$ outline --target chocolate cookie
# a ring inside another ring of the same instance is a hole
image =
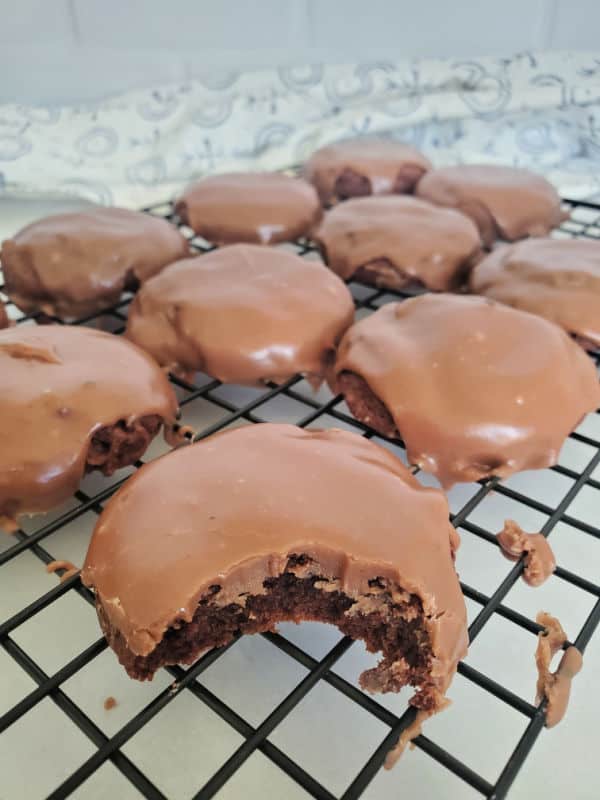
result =
[[[176,202],[176,211],[182,220],[198,234],[214,244],[242,243],[273,244],[278,242],[293,241],[308,234],[321,217],[319,201],[314,188],[306,181],[280,173],[230,173],[211,176],[191,184]]]
[[[304,167],[303,174],[316,188],[322,204],[326,206],[355,197],[371,195],[411,193],[418,181],[431,166],[430,161],[412,146],[395,141],[371,138],[360,138],[342,141],[320,148],[310,157]]]
[[[138,212],[119,208],[97,208],[88,211],[50,216],[37,221],[24,228],[11,239],[4,241],[0,253],[5,281],[5,291],[13,302],[25,312],[41,312],[61,319],[80,318],[92,314],[117,302],[123,290],[132,290],[167,264],[185,256],[190,251],[187,242],[177,229],[165,220]]]
[[[591,350],[600,347],[600,242],[589,239],[570,240],[538,239],[498,248],[484,259],[471,275],[470,286],[471,291],[544,317],[558,324]]]
[[[8,327],[10,323],[5,307],[0,299],[0,329]]]
[[[267,380],[283,380],[301,372],[318,381],[332,362],[336,344],[353,320],[354,308],[350,292],[341,280],[323,265],[280,250],[254,245],[232,245],[204,255],[178,262],[145,284],[132,302],[127,327],[127,336],[145,349],[161,364],[177,373],[186,374],[202,371],[225,382],[255,385]]]
[[[512,241],[531,236],[544,236],[568,216],[560,208],[560,198],[555,189],[545,178],[525,169],[495,165],[482,165],[468,164],[441,168],[429,171],[418,183],[415,193],[421,198],[440,205],[454,207],[471,217],[478,226],[484,245],[489,246],[498,238]]]
[[[107,475],[139,459],[163,423],[172,427],[177,411],[176,397],[165,376],[151,358],[125,339],[88,328],[53,325],[49,326],[18,326],[0,332],[0,373],[2,377],[0,406],[0,527],[15,528],[18,515],[47,511],[67,499],[77,489],[86,469],[98,469]]]
[[[373,198],[358,198],[339,205],[328,212],[314,237],[328,266],[344,279],[354,278],[378,286],[397,290],[413,286],[424,287],[440,291],[456,288],[462,284],[481,252],[480,238],[477,228],[470,219],[456,211],[439,207],[412,197],[388,196]]]
[[[205,649],[229,643],[237,634],[272,630],[281,621],[315,620],[337,625],[343,633],[366,642],[368,650],[382,652],[381,663],[361,675],[362,686],[371,691],[397,691],[408,683],[417,689],[411,702],[419,708],[434,709],[444,702],[443,696],[467,647],[466,612],[452,557],[459,539],[448,521],[448,505],[441,491],[422,488],[395,456],[360,436],[340,430],[308,431],[289,425],[260,424],[222,433],[145,465],[108,503],[94,531],[82,573],[84,583],[95,590],[99,619],[109,643],[132,678],[149,679],[162,665],[193,662]]]
[[[478,297],[430,294],[385,306],[350,329],[340,343],[335,366],[335,388],[342,393],[355,417],[384,435],[404,438],[410,462],[435,475],[445,487],[494,475],[504,477],[520,470],[546,467],[555,463],[565,437],[576,427],[584,415],[600,405],[600,385],[592,360],[557,326],[540,317]]]

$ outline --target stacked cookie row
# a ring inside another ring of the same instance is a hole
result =
[[[111,413],[98,420],[92,443],[103,452],[82,460],[58,494],[71,490],[82,470],[96,466],[109,472],[140,455],[163,419],[174,430],[174,399],[168,398],[170,410],[160,415],[136,374],[136,363],[151,364],[133,342],[160,366],[186,380],[200,370],[222,381],[255,385],[303,374],[316,385],[326,378],[335,392],[342,392],[356,418],[387,436],[404,438],[412,462],[434,473],[444,485],[555,463],[563,439],[597,400],[594,366],[569,339],[541,318],[551,319],[588,347],[600,342],[600,243],[533,238],[483,254],[499,235],[508,240],[547,233],[564,217],[556,190],[541,177],[517,168],[483,165],[433,169],[427,159],[411,147],[390,141],[354,140],[322,148],[304,165],[304,179],[281,174],[228,174],[209,177],[191,185],[175,203],[177,216],[197,235],[223,247],[194,256],[187,238],[167,220],[147,214],[112,208],[46,218],[27,227],[1,246],[6,293],[19,308],[58,320],[80,319],[117,303],[123,291],[138,291],[130,306],[125,340],[109,345],[121,349],[123,394],[141,400],[126,416],[131,422],[118,438]],[[100,361],[104,337],[91,331],[23,328],[5,332],[3,346],[14,381],[15,415],[23,405],[21,365],[14,352],[25,347],[26,371],[34,361],[42,381],[61,338],[73,339],[69,361],[97,347]],[[343,277],[395,290],[430,289],[441,293],[390,305],[353,326],[354,304]],[[314,239],[327,265],[265,245],[301,237]],[[27,502],[7,496],[0,506],[0,515],[14,523],[17,509],[38,510],[39,480],[34,480]],[[503,303],[448,293],[466,288]],[[163,380],[161,390],[163,406],[171,389]],[[62,426],[77,427],[63,410]],[[17,436],[10,458],[24,445]],[[80,356],[92,373],[96,366]]]
[[[522,169],[488,165],[467,165],[436,169],[412,147],[389,141],[353,140],[322,148],[304,165],[304,180],[280,174],[251,173],[213,176],[192,184],[174,204],[180,218],[208,242],[219,245],[237,243],[273,244],[309,236],[316,242],[326,263],[336,274],[396,290],[423,288],[435,291],[452,291],[464,287],[561,322],[572,333],[597,345],[600,334],[593,330],[598,308],[598,248],[595,241],[557,241],[544,238],[504,249],[473,269],[496,240],[514,241],[526,237],[545,237],[565,216],[555,189],[541,177]],[[181,234],[165,221],[120,209],[104,209],[81,215],[67,215],[39,221],[3,244],[2,255],[7,293],[26,312],[42,312],[61,319],[79,318],[114,304],[124,289],[135,289],[169,264],[189,254],[188,244]],[[323,218],[321,205],[330,209]]]
[[[73,493],[87,468],[109,473],[138,459],[163,424],[172,444],[182,443],[176,398],[164,370],[188,381],[199,370],[225,382],[255,385],[303,374],[316,385],[326,379],[360,422],[384,436],[404,439],[410,462],[436,475],[443,485],[555,464],[563,440],[600,401],[600,387],[593,362],[574,338],[591,347],[600,328],[599,245],[531,238],[484,253],[498,240],[547,235],[564,217],[557,193],[544,179],[522,170],[487,165],[434,169],[419,152],[397,143],[360,141],[325,147],[308,161],[301,179],[281,174],[237,174],[206,178],[186,189],[174,208],[203,255],[195,255],[182,231],[161,218],[119,209],[102,209],[35,222],[1,246],[6,293],[17,306],[43,321],[80,320],[118,302],[124,291],[133,291],[125,338],[81,326],[23,325],[0,332],[0,439],[0,525],[16,527],[19,515],[49,509]],[[108,504],[94,534],[82,577],[95,590],[101,626],[131,676],[144,679],[164,664],[192,661],[203,649],[230,641],[237,633],[265,630],[284,618],[326,620],[384,654],[380,666],[362,677],[366,689],[397,690],[407,683],[418,687],[413,703],[426,714],[444,706],[443,695],[466,648],[466,614],[452,560],[458,543],[442,492],[423,489],[396,458],[362,437],[337,431],[313,432],[267,424],[212,437],[143,467]],[[354,303],[345,281],[352,279],[397,291],[430,289],[435,292],[388,305],[354,324]],[[327,266],[267,244],[313,239]]]

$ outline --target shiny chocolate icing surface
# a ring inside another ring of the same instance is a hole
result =
[[[230,245],[207,254],[178,262],[144,285],[131,303],[126,336],[146,350],[162,365],[184,375],[200,370],[224,382],[255,385],[267,380],[283,380],[299,372],[320,381],[332,360],[336,345],[354,318],[354,306],[349,290],[341,280],[323,265],[277,249],[256,245]]]
[[[585,352],[559,327],[538,316],[517,310],[484,298],[443,294],[428,294],[399,303],[390,303],[351,327],[340,343],[334,371],[337,376],[347,372],[360,376],[386,408],[407,446],[409,461],[436,475],[444,486],[492,475],[506,476],[520,470],[546,467],[555,463],[565,438],[579,423],[584,415],[600,406],[600,386],[594,365]]]
[[[410,193],[419,179],[431,168],[431,163],[423,154],[410,145],[390,140],[371,138],[359,138],[345,140],[321,147],[307,160],[302,173],[316,188],[323,206],[327,206],[354,196]]]
[[[115,304],[124,289],[133,289],[171,262],[183,257],[189,253],[188,243],[179,230],[165,220],[148,214],[121,208],[96,208],[80,212],[48,216],[25,227],[13,237],[3,242],[0,254],[5,280],[5,290],[13,302],[25,312],[42,312],[61,319],[80,318]]]
[[[172,625],[191,621],[201,597],[219,586],[213,602],[243,604],[245,595],[264,592],[263,582],[282,573],[292,554],[309,558],[319,573],[352,598],[369,593],[377,577],[420,597],[434,656],[433,676],[443,692],[467,646],[466,610],[452,559],[459,538],[449,522],[447,500],[441,491],[423,488],[395,456],[359,435],[339,430],[309,431],[292,426],[266,423],[223,432],[145,465],[108,503],[94,531],[82,573],[83,582],[95,589],[96,597],[112,628],[119,631],[134,654],[149,655]]]
[[[124,338],[84,327],[20,325],[0,332],[0,522],[3,527],[14,527],[18,514],[48,511],[66,499],[77,489],[84,473],[89,445],[95,430],[122,421],[126,423],[149,415],[157,415],[167,424],[173,424],[177,411],[176,397],[165,375],[149,356]]]
[[[545,236],[566,217],[560,206],[560,198],[554,187],[542,176],[525,169],[498,165],[476,164],[464,164],[431,170],[420,180],[416,188],[416,194],[423,199],[440,205],[454,207],[471,217],[478,226],[483,242],[489,247],[497,237],[512,241],[531,236]]]
[[[443,291],[461,285],[480,252],[480,237],[475,224],[466,216],[454,210],[442,208],[410,196],[383,196],[379,197],[351,199],[327,212],[314,238],[321,249],[329,267],[344,279],[349,279],[360,269],[373,271],[376,285],[400,288],[415,281],[433,290]],[[387,271],[382,271],[382,261],[387,265]]]
[[[590,239],[556,239],[545,238],[529,240],[497,248],[480,263],[471,275],[470,288],[474,293],[483,295],[511,306],[540,315],[558,324],[568,332],[596,346],[600,346],[600,242]]]
[[[281,173],[226,173],[209,176],[191,184],[176,201],[176,210],[183,221],[204,238],[216,244],[245,243],[270,244],[285,241],[291,241],[308,234],[321,217],[320,204],[314,188],[304,180]]]

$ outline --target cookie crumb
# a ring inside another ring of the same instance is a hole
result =
[[[60,570],[66,570],[60,577],[60,581],[61,583],[79,572],[79,568],[77,567],[71,562],[67,560],[56,560],[51,562],[47,565],[46,570],[49,573],[54,573]]]
[[[116,699],[112,696],[108,696],[104,701],[104,708],[107,712],[108,711],[112,709],[118,704]]]

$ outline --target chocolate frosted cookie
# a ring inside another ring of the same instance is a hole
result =
[[[560,208],[560,198],[555,189],[545,178],[525,169],[495,165],[479,165],[471,164],[453,166],[432,170],[421,179],[415,192],[421,198],[440,205],[454,207],[471,217],[478,226],[484,245],[489,246],[498,238],[512,241],[531,236],[545,236],[567,216]]]
[[[314,225],[318,223],[321,213],[318,197],[313,187],[306,181],[280,173],[228,173],[207,177],[190,185],[176,202],[175,208],[180,218],[198,234],[214,244],[245,243],[272,244],[285,241],[292,241],[309,234]]]
[[[178,262],[145,284],[132,302],[128,319],[127,336],[146,350],[162,365],[182,375],[202,371],[225,382],[255,385],[267,380],[284,380],[299,372],[319,381],[333,360],[337,343],[353,320],[354,308],[350,292],[342,281],[323,265],[280,250],[254,245],[232,245],[207,254]]]
[[[167,264],[184,256],[190,251],[187,242],[177,229],[165,220],[135,211],[117,208],[96,208],[88,211],[50,216],[37,221],[24,228],[12,238],[3,242],[0,254],[5,281],[5,291],[13,302],[25,312],[42,312],[61,319],[84,317],[116,303],[123,290],[133,289]]]
[[[328,266],[344,279],[354,278],[378,286],[398,290],[406,287],[417,286],[441,291],[457,287],[462,284],[481,252],[479,232],[473,222],[464,215],[450,209],[441,208],[412,197],[386,197],[351,199],[329,211],[314,237]]]
[[[0,299],[0,329],[8,327],[10,323],[5,307]]]
[[[437,476],[444,486],[494,475],[504,477],[520,470],[546,467],[555,463],[564,440],[586,414],[600,405],[600,385],[592,360],[560,328],[544,319],[482,298],[452,295],[426,295],[399,303],[391,303],[354,325],[341,340],[335,366],[335,388],[342,394],[355,417],[386,436],[404,438],[410,462]]]
[[[18,515],[47,511],[67,499],[77,488],[86,470],[98,469],[107,475],[139,459],[163,423],[172,427],[177,411],[177,402],[173,390],[159,367],[144,353],[123,338],[86,327],[48,326],[20,326],[0,332],[0,374],[2,378],[0,405],[0,527],[15,528]]]
[[[470,291],[492,298],[508,305],[535,313],[557,323],[589,349],[600,348],[600,242],[589,239],[569,240],[537,239],[497,248],[481,262],[471,276]]]
[[[322,204],[326,206],[355,197],[371,195],[411,193],[418,181],[431,166],[430,161],[412,146],[391,140],[361,138],[341,141],[321,148],[308,159],[303,171],[304,176],[316,187]]]
[[[222,433],[145,465],[108,503],[94,531],[82,573],[84,583],[95,590],[99,619],[109,643],[132,678],[149,680],[162,665],[193,662],[204,650],[229,643],[237,635],[272,630],[281,621],[313,620],[337,625],[344,634],[364,640],[369,650],[382,652],[381,663],[361,675],[361,685],[371,691],[396,691],[408,684],[416,688],[413,705],[432,711],[444,704],[444,694],[467,647],[466,612],[452,557],[459,540],[448,520],[448,504],[441,491],[422,488],[395,456],[360,436],[340,430],[308,431],[289,425],[261,424]]]

